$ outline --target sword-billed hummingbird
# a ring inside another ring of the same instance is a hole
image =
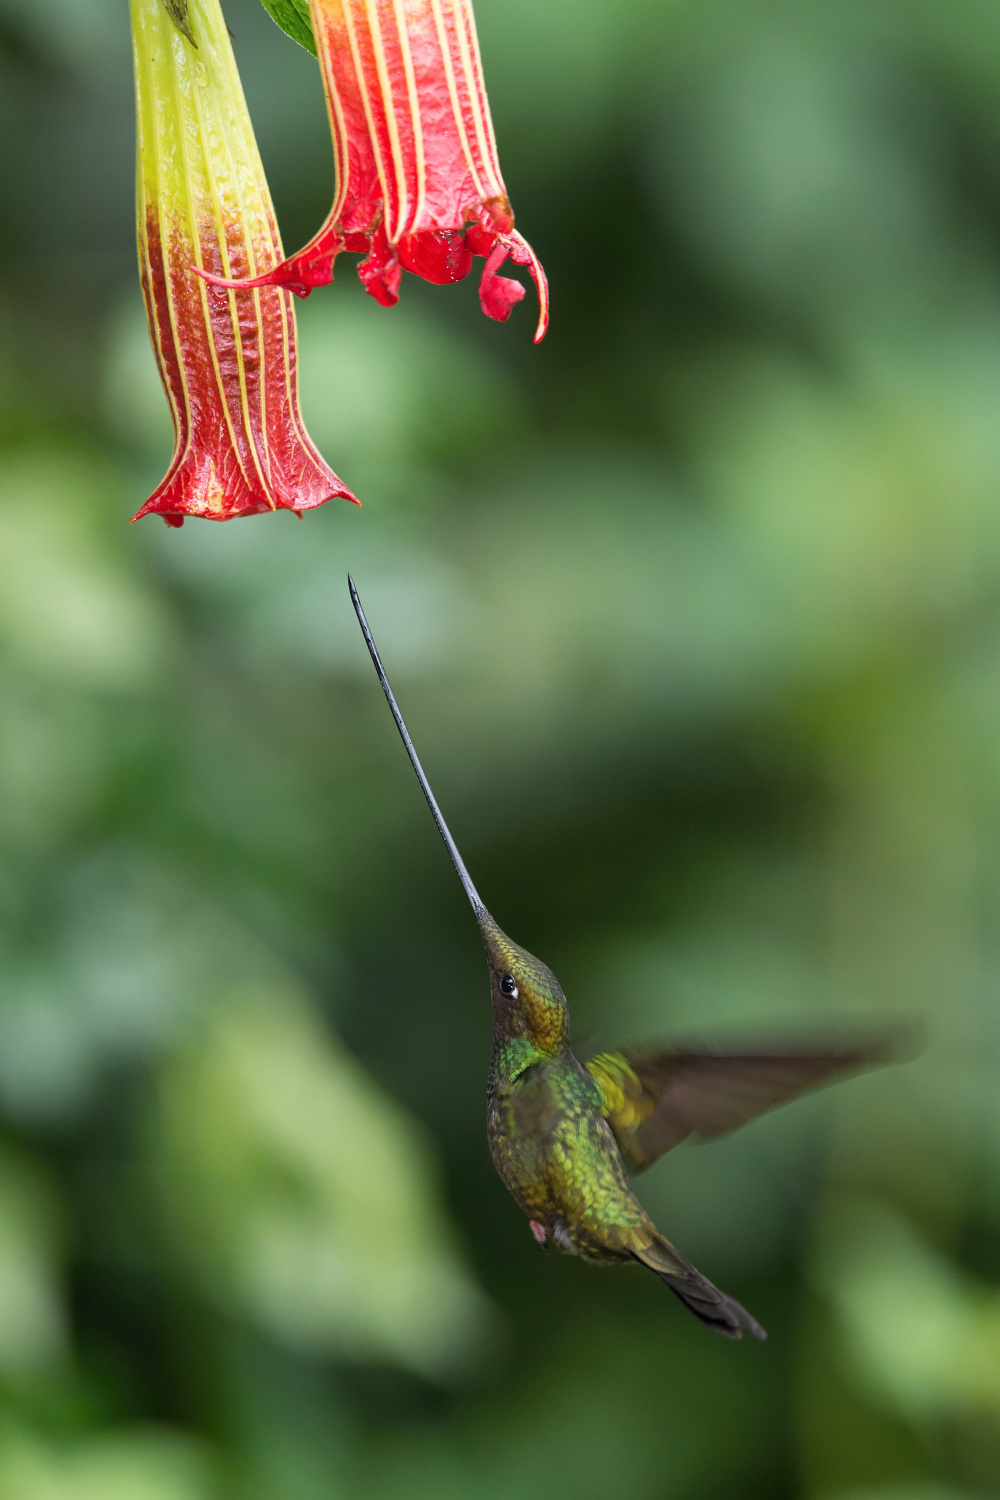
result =
[[[691,1264],[657,1228],[632,1192],[625,1166],[640,1172],[684,1139],[714,1140],[811,1088],[890,1059],[885,1042],[806,1049],[716,1051],[661,1047],[599,1054],[582,1064],[571,1050],[568,1004],[553,971],[501,931],[479,896],[437,804],[393,694],[351,576],[350,596],[386,699],[439,832],[475,914],[486,951],[492,995],[493,1040],[488,1079],[488,1139],[492,1159],[501,1178],[527,1216],[536,1242],[599,1262],[638,1262],[653,1271],[705,1325],[726,1337],[739,1340],[745,1331],[762,1340],[766,1332],[741,1304],[718,1289]]]

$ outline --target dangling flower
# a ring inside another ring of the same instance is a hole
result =
[[[303,427],[298,404],[294,310],[290,293],[277,287],[233,291],[207,286],[194,269],[225,277],[257,277],[281,262],[282,251],[268,191],[218,0],[131,0],[137,106],[139,260],[151,338],[174,421],[176,447],[165,479],[132,519],[154,512],[176,527],[189,515],[218,520],[279,509],[301,512],[336,497],[356,500],[317,452]]]
[[[369,293],[385,307],[397,302],[402,268],[438,284],[465,278],[476,255],[487,257],[480,287],[481,306],[489,317],[504,321],[525,292],[518,281],[496,274],[507,257],[529,268],[539,294],[540,314],[534,342],[544,337],[549,317],[546,275],[532,249],[514,228],[514,218],[500,172],[470,0],[309,0],[333,136],[338,188],[333,209],[319,232],[301,251],[274,268],[238,283],[244,286],[283,285],[302,296],[332,280],[335,257],[343,250],[365,253],[358,272]],[[287,24],[286,7],[277,0],[263,0],[280,24]]]

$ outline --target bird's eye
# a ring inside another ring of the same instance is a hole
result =
[[[510,974],[505,974],[500,981],[500,988],[504,994],[512,997],[516,997],[518,993],[518,988],[514,977]]]

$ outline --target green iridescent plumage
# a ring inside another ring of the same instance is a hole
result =
[[[381,684],[427,801],[476,916],[487,955],[493,1010],[493,1043],[488,1082],[488,1139],[494,1165],[509,1191],[527,1215],[537,1242],[598,1262],[638,1262],[655,1272],[705,1324],[728,1338],[739,1339],[745,1331],[764,1339],[764,1330],[741,1305],[714,1286],[661,1234],[632,1191],[626,1166],[641,1171],[682,1139],[717,1137],[813,1087],[888,1059],[885,1042],[819,1049],[743,1050],[723,1053],[669,1048],[599,1054],[584,1066],[571,1050],[568,1004],[553,971],[504,934],[481,901],[440,812],[393,695],[352,580],[352,600]]]
[[[760,1339],[764,1331],[742,1306],[716,1289],[662,1236],[631,1190],[599,1073],[584,1068],[571,1051],[568,1007],[559,982],[543,963],[506,937],[483,907],[477,914],[490,970],[494,1036],[488,1083],[488,1141],[496,1170],[529,1219],[537,1240],[544,1245],[551,1239],[559,1249],[597,1262],[637,1261],[656,1271],[702,1320],[735,1339],[746,1329]]]

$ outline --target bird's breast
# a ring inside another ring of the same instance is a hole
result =
[[[632,1195],[612,1131],[595,1103],[596,1085],[572,1059],[568,1067],[546,1062],[532,1067],[508,1086],[493,1088],[488,1107],[488,1129],[491,1154],[499,1175],[523,1210],[546,1226],[558,1248],[594,1259],[620,1259],[646,1215]]]

